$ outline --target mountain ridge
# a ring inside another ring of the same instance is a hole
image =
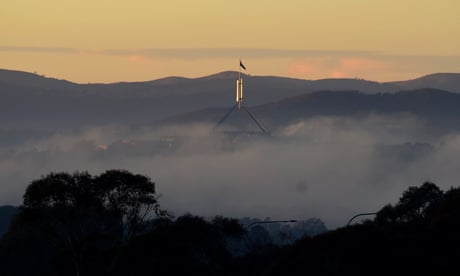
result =
[[[391,115],[410,114],[420,119],[437,130],[448,131],[460,128],[455,126],[460,125],[460,94],[442,90],[426,88],[422,89],[402,91],[395,93],[365,94],[359,91],[319,91],[291,97],[275,102],[249,107],[257,115],[259,120],[271,129],[278,129],[290,124],[316,117],[352,117],[370,115]],[[163,122],[166,124],[216,123],[224,114],[227,110],[223,108],[210,108],[182,114],[169,118]],[[237,112],[233,117],[230,126],[239,126],[244,128],[244,122],[247,116]]]
[[[224,71],[198,77],[171,76],[148,80],[138,81],[125,81],[111,82],[79,83],[68,80],[49,77],[35,73],[17,70],[4,69],[0,69],[0,81],[4,82],[6,78],[11,80],[19,77],[33,79],[40,79],[76,85],[108,85],[134,83],[165,83],[170,84],[176,81],[195,81],[221,79],[236,79],[238,72],[236,71]],[[349,78],[330,78],[310,79],[306,79],[282,76],[268,75],[251,75],[243,74],[243,76],[257,78],[274,78],[286,80],[290,80],[310,82],[323,82],[332,81],[339,82],[343,81],[354,82],[363,82],[379,84],[393,84],[402,87],[406,87],[410,85],[415,85],[415,83],[423,83],[427,82],[436,83],[446,83],[452,80],[460,83],[460,73],[446,72],[438,72],[425,75],[412,79],[396,81],[390,81],[382,82],[365,79]],[[420,87],[423,88],[436,88],[434,87]]]
[[[156,121],[160,121],[182,114],[210,108],[227,108],[234,103],[234,89],[237,72],[228,71],[193,79],[178,77],[172,77],[143,82],[125,82],[106,84],[78,84],[19,71],[0,70],[0,124],[5,128],[51,128],[78,127],[113,123],[146,124]],[[357,79],[338,79],[306,80],[278,77],[244,75],[245,91],[245,103],[250,106],[259,106],[280,101],[287,98],[320,91],[359,91],[367,95],[386,93],[396,93],[402,90],[411,90],[422,89],[417,84],[425,84],[432,78],[442,80],[430,82],[435,84],[439,83],[452,87],[460,77],[459,73],[431,75],[405,82],[382,83]],[[458,90],[460,94],[460,81]]]
[[[389,82],[406,89],[411,89],[423,87],[426,88],[434,88],[460,93],[460,73],[432,73],[434,74],[429,74],[421,77],[410,80],[395,82]]]

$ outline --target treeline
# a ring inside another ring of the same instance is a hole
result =
[[[0,245],[0,263],[1,275],[143,275],[194,272],[205,275],[217,273],[231,261],[232,257],[225,247],[225,237],[241,237],[245,230],[236,220],[218,217],[209,222],[200,217],[189,215],[185,215],[174,220],[171,215],[159,206],[154,184],[148,177],[118,170],[111,170],[94,177],[87,173],[53,173],[34,181],[27,187],[22,205],[3,238]]]
[[[23,205],[19,207],[0,243],[0,275],[145,275],[156,274],[165,275],[191,273],[201,275],[214,275],[231,274],[229,269],[235,267],[238,257],[252,252],[293,242],[306,234],[313,235],[327,230],[321,220],[313,219],[297,222],[291,226],[278,223],[265,227],[258,225],[262,221],[248,218],[240,220],[218,216],[208,219],[188,214],[175,218],[168,212],[160,207],[154,184],[148,177],[121,170],[110,170],[95,176],[85,172],[67,173],[52,173],[32,182],[27,188],[23,197]]]
[[[377,214],[373,220],[368,220],[362,223],[338,229],[313,238],[306,237],[296,243],[290,248],[271,260],[272,265],[264,275],[281,275],[288,269],[288,275],[440,275],[458,275],[460,271],[458,264],[460,256],[460,188],[452,188],[445,192],[439,189],[435,184],[427,182],[419,187],[409,187],[402,195],[396,204],[384,206]]]
[[[23,204],[14,217],[9,229],[0,242],[0,275],[246,275],[386,275],[399,273],[429,275],[444,275],[458,270],[456,263],[460,255],[460,189],[451,189],[445,192],[432,183],[425,183],[419,187],[411,187],[403,193],[398,203],[385,206],[378,212],[374,219],[314,236],[300,235],[294,227],[284,232],[296,236],[294,244],[273,239],[272,229],[260,226],[247,227],[255,221],[247,220],[244,227],[239,220],[217,216],[209,220],[189,214],[176,218],[160,207],[154,184],[148,177],[120,170],[111,170],[95,176],[85,173],[52,173],[32,182],[25,191]],[[303,223],[313,224],[321,229],[320,221],[312,220]]]

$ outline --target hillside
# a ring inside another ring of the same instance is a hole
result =
[[[405,81],[393,82],[388,83],[397,86],[405,90],[415,89],[422,88],[432,88],[449,91],[453,92],[460,93],[460,73],[438,73],[436,74],[432,74],[411,80]]]
[[[184,113],[213,108],[226,108],[233,103],[236,72],[224,72],[209,76],[193,79],[178,77],[171,77],[157,80],[141,82],[124,82],[108,84],[79,84],[18,71],[0,70],[0,124],[5,128],[30,128],[43,129],[90,126],[108,124],[147,124]],[[289,98],[317,91],[358,91],[366,95],[385,93],[394,93],[401,90],[411,90],[430,87],[453,91],[460,91],[459,74],[437,74],[417,80],[403,82],[381,83],[357,79],[339,79],[303,80],[279,77],[261,76],[244,76],[245,92],[245,102],[252,106],[273,103]]]
[[[434,89],[421,89],[394,93],[384,93],[371,95],[356,91],[324,91],[308,93],[268,104],[251,107],[252,110],[264,124],[272,130],[300,120],[320,116],[330,116],[347,117],[374,114],[388,115],[411,114],[442,131],[457,129],[460,122],[460,94]],[[227,109],[205,109],[199,111],[188,113],[170,118],[167,123],[217,122],[225,113]],[[228,124],[243,127],[252,123],[244,112],[235,112],[228,121]]]
[[[47,78],[28,73],[4,70],[0,70],[0,124],[4,127],[47,128],[74,127],[112,123],[144,124],[177,114],[209,107],[224,107],[233,101],[234,80],[236,72],[226,72],[206,77],[194,79],[179,78],[175,77],[145,82],[102,84],[76,84],[65,81]],[[308,81],[281,78],[263,77],[248,77],[244,79],[248,88],[246,96],[249,101],[256,104],[261,104],[308,92],[305,85]]]

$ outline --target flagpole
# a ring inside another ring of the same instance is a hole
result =
[[[238,80],[242,79],[241,78],[241,59],[238,61],[240,62],[238,68],[239,68],[238,75]]]
[[[238,109],[242,108],[241,107],[242,99],[242,78],[241,80],[242,62],[240,58],[239,63],[238,77],[237,84],[237,96],[236,94]]]

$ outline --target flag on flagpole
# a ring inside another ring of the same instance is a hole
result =
[[[246,69],[246,68],[240,59],[240,67],[244,69],[245,71]]]

